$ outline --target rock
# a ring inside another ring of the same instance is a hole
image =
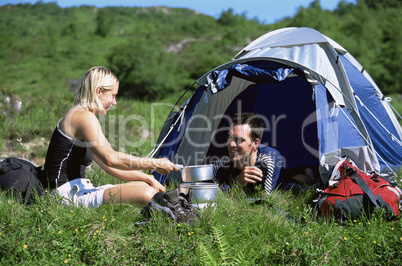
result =
[[[22,101],[20,97],[14,93],[10,92],[8,88],[2,87],[0,87],[0,110],[2,110],[3,114],[7,116],[7,109],[9,108],[13,110],[18,114],[20,114],[22,106]]]

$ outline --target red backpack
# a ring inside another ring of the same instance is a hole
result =
[[[338,162],[335,166],[329,181],[329,186],[324,190],[319,192],[320,194],[316,202],[319,212],[326,218],[333,216],[342,222],[348,219],[355,219],[364,214],[368,215],[376,209],[382,210],[387,219],[395,219],[399,214],[399,206],[401,199],[402,192],[395,181],[388,175],[381,176],[375,173],[371,174],[362,172],[349,158],[344,158]]]

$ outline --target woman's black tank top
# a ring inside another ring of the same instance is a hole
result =
[[[62,132],[59,128],[59,122],[53,133],[49,145],[45,162],[45,171],[47,174],[49,185],[51,189],[62,185],[69,181],[79,178],[85,178],[85,170],[87,166],[91,165],[93,158],[93,154],[84,142],[71,138]]]

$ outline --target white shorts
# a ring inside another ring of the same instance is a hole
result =
[[[74,205],[78,207],[91,207],[96,208],[100,206],[103,202],[103,197],[104,191],[108,188],[115,186],[110,184],[97,187],[94,187],[89,179],[74,179],[57,188],[56,191],[62,198],[62,204],[67,205]]]

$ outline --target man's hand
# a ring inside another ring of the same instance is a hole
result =
[[[246,166],[242,172],[236,177],[236,179],[240,186],[243,187],[247,185],[249,183],[256,183],[260,181],[262,181],[263,174],[261,170],[258,168],[254,166]]]

